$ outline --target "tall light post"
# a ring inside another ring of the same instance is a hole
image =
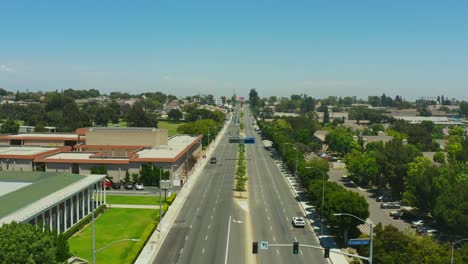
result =
[[[335,213],[332,215],[339,216],[349,216],[359,220],[370,226],[370,247],[368,260],[369,264],[372,264],[373,250],[373,225],[372,223],[368,223],[364,220],[352,214],[346,213]]]
[[[92,263],[94,264],[96,263],[96,259],[95,252],[96,254],[95,247],[95,235],[94,214],[94,190],[93,193],[91,196],[91,201],[92,219]]]
[[[161,180],[161,174],[162,168],[157,167],[159,168],[159,187],[160,199],[159,204],[160,202],[159,207],[159,222],[161,221],[162,215],[162,197]]]
[[[458,243],[465,241],[468,241],[468,238],[463,238],[465,239],[462,239],[452,243],[451,246],[451,260],[450,264],[453,264],[454,252],[454,246]]]

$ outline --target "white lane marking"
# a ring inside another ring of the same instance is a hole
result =
[[[294,236],[294,241],[297,242],[297,238],[295,237]]]
[[[271,217],[267,216],[268,220],[270,220],[270,218]]]
[[[181,255],[183,251],[183,247],[180,251],[180,253]]]
[[[279,255],[279,250],[277,248],[276,251],[277,255]]]
[[[226,248],[225,263],[226,264],[227,264],[228,258],[229,243],[230,229],[231,220],[231,216],[229,216],[228,231],[227,237]]]
[[[213,219],[213,215],[211,215],[210,219],[211,217],[211,221]]]
[[[211,225],[208,225],[208,229],[212,228],[211,227]]]
[[[202,256],[204,254],[205,250],[205,248],[203,248],[202,251]]]
[[[199,211],[200,208],[199,207],[195,210]]]
[[[276,241],[276,239],[273,235],[273,240]]]
[[[302,249],[301,251],[300,249],[300,254],[303,255]]]
[[[188,234],[185,238],[185,240],[188,240]]]
[[[190,229],[192,229],[192,225],[190,225]]]
[[[208,239],[208,235],[206,235],[205,238],[206,241]]]
[[[274,227],[270,226],[270,230],[274,229],[272,228]]]

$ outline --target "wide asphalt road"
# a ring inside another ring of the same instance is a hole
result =
[[[207,164],[194,185],[192,190],[177,217],[164,242],[161,247],[154,263],[185,263],[195,264],[218,263],[246,263],[246,254],[244,218],[246,213],[234,203],[233,194],[235,167],[237,156],[237,144],[228,143],[229,134],[225,133],[222,137],[212,156],[217,158],[217,164]],[[230,123],[228,130],[233,134],[239,128]]]
[[[304,244],[319,246],[318,240],[313,232],[307,218],[305,228],[294,228],[292,225],[292,217],[304,215],[290,187],[271,156],[270,152],[264,149],[261,138],[254,130],[252,124],[254,121],[246,106],[244,109],[245,114],[244,117],[245,133],[247,137],[256,137],[256,145],[247,145],[247,157],[249,193],[249,205],[253,228],[253,241],[267,241],[271,244],[288,244],[291,246],[283,247],[271,247],[267,250],[260,250],[256,258],[257,263],[326,263],[323,257],[323,251],[316,249],[300,247],[300,253],[294,256],[292,245],[294,241]],[[250,250],[247,254],[252,254]]]

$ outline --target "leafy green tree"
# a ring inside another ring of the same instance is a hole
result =
[[[346,155],[345,158],[346,165],[350,178],[354,181],[361,185],[368,185],[372,182],[373,185],[377,182],[377,178],[379,174],[379,170],[376,158],[375,152],[361,152],[357,150],[353,150],[353,151]]]
[[[255,89],[251,89],[249,93],[249,102],[251,107],[254,108],[258,107],[260,103],[260,99],[256,90]]]
[[[328,180],[328,176],[329,166],[328,161],[325,160],[320,158],[314,158],[304,163],[304,166],[301,166],[299,170],[299,177],[301,178],[302,182],[306,183],[307,186],[310,180],[322,180],[322,176],[326,180]]]
[[[439,151],[435,153],[433,157],[434,162],[443,163],[445,163],[445,154],[443,152]]]
[[[143,105],[141,102],[136,102],[127,113],[126,119],[129,127],[157,127],[157,121],[156,116],[150,113],[148,113],[144,110]]]
[[[11,119],[7,119],[1,126],[0,130],[2,135],[3,134],[18,133],[19,127],[19,125],[15,120]]]
[[[412,162],[415,157],[422,155],[420,151],[413,146],[409,144],[407,145],[403,145],[402,141],[397,139],[393,139],[385,144],[383,151],[377,153],[377,162],[379,166],[380,173],[384,176],[386,180],[389,184],[391,188],[393,193],[397,196],[401,196],[404,190],[404,180],[406,177],[408,170],[408,163]]]
[[[178,121],[179,120],[183,117],[183,113],[178,109],[171,109],[168,114],[169,119]]]
[[[437,168],[433,164],[431,160],[425,157],[416,157],[413,162],[408,163],[408,171],[407,175],[405,179],[405,190],[403,194],[403,199],[404,203],[414,206],[427,213],[432,209],[434,205],[434,201],[433,178],[437,172]]]
[[[459,106],[460,110],[460,114],[464,115],[466,118],[468,115],[468,102],[464,101],[462,101]]]
[[[433,214],[441,225],[447,230],[451,230],[451,233],[457,234],[465,237],[468,236],[468,229],[466,228],[468,225],[468,192],[465,190],[468,190],[468,182],[463,182],[453,185],[448,185],[437,198],[433,212]]]
[[[59,236],[49,231],[42,232],[42,228],[37,228],[32,225],[13,222],[9,224],[5,224],[0,227],[0,263],[56,263],[64,261],[71,255],[66,241],[63,236]]]
[[[162,180],[168,180],[170,176],[170,172],[165,170],[150,163],[147,164],[142,164],[141,169],[139,173],[141,182],[146,186],[158,186],[159,188],[159,182],[160,176]]]
[[[330,149],[339,153],[340,153],[340,155],[344,156],[348,153],[354,149],[359,149],[359,145],[353,140],[353,133],[349,130],[343,127],[336,127],[336,128],[329,132],[326,137],[325,142],[329,145]]]

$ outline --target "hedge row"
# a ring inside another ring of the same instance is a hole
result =
[[[170,205],[172,205],[172,204],[175,199],[177,195],[178,194],[174,192],[167,198],[166,202]]]
[[[236,188],[235,186],[236,191],[245,191],[245,187],[247,179],[246,174],[245,150],[245,145],[239,143],[238,148],[238,158],[236,174]]]

